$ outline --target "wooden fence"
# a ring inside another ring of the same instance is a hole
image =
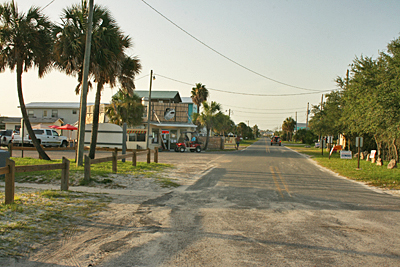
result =
[[[6,158],[6,167],[0,167],[0,175],[5,175],[5,204],[10,204],[14,202],[15,186],[15,173],[53,170],[61,169],[61,190],[67,191],[69,187],[69,171],[70,161],[64,157],[62,159],[62,163],[54,164],[35,165],[15,166],[15,161]],[[107,157],[95,159],[91,159],[85,155],[84,176],[84,180],[88,182],[90,181],[90,165],[105,162],[112,161],[112,169],[113,173],[117,173],[117,163],[118,159],[122,159],[123,161],[127,158],[132,157],[132,166],[137,166],[137,154],[141,152],[147,152],[147,163],[151,162],[151,149],[134,150],[130,153],[126,154],[118,155],[118,149],[114,148],[112,157]],[[154,157],[154,162],[158,164],[158,148],[153,149]]]
[[[1,168],[0,169],[0,175],[5,173],[5,204],[10,204],[14,202],[15,182],[15,173],[24,172],[44,171],[49,170],[54,170],[61,169],[61,190],[67,191],[69,186],[69,171],[70,161],[63,156],[62,163],[54,164],[37,165],[15,166],[15,161],[6,158],[6,166]]]

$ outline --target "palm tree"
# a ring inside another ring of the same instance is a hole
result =
[[[288,137],[287,140],[289,141],[291,140],[291,136],[294,130],[296,123],[296,121],[291,117],[287,118],[286,118],[282,125],[282,130],[286,133]]]
[[[92,133],[89,157],[94,159],[97,140],[98,122],[100,106],[101,94],[105,84],[109,84],[113,88],[119,80],[123,90],[132,94],[134,89],[134,76],[140,72],[141,66],[139,60],[135,57],[129,57],[124,53],[127,48],[131,47],[131,41],[129,37],[123,35],[119,27],[114,20],[107,9],[96,5],[93,14],[93,26],[91,56],[91,60],[89,70],[89,75],[97,84],[96,88],[95,105],[93,115]],[[56,27],[54,33],[56,37],[55,51],[56,59],[56,64],[59,69],[70,75],[76,75],[78,78],[78,84],[75,90],[78,95],[80,90],[83,72],[83,67],[86,33],[85,35],[88,12],[87,3],[84,1],[79,5],[75,5],[63,11],[61,26]]]
[[[204,151],[205,150],[207,149],[209,140],[210,132],[214,125],[215,121],[215,116],[218,111],[220,111],[221,107],[219,103],[212,101],[210,104],[205,101],[203,103],[203,111],[198,117],[199,122],[200,122],[203,127],[206,127],[207,132],[206,139],[206,143],[204,147]]]
[[[198,106],[198,110],[197,113],[200,113],[200,107],[203,102],[206,101],[209,95],[209,93],[205,86],[206,85],[204,85],[200,83],[196,83],[195,85],[196,86],[192,88],[191,95],[192,101]]]
[[[18,12],[17,6],[14,1],[7,3],[0,4],[0,44],[1,48],[0,55],[0,71],[2,72],[7,68],[13,71],[16,67],[17,81],[17,91],[22,115],[28,132],[33,144],[41,157],[46,160],[51,160],[42,148],[33,131],[31,125],[25,106],[22,88],[22,73],[33,67],[38,68],[38,76],[41,78],[50,69],[52,61],[51,52],[53,41],[51,33],[52,24],[46,16],[41,13],[39,7],[31,7],[26,14]]]
[[[106,113],[112,123],[122,126],[124,122],[131,126],[138,125],[142,122],[142,118],[144,113],[144,107],[141,103],[140,98],[135,94],[131,95],[127,93],[120,90],[112,97],[111,104],[106,108]]]

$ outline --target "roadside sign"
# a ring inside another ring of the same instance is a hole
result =
[[[352,159],[352,153],[351,151],[347,151],[341,150],[340,153],[340,158],[343,159]]]
[[[356,147],[363,147],[363,137],[356,137]]]

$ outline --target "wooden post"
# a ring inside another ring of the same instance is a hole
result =
[[[117,151],[114,151],[112,155],[113,156],[112,165],[112,171],[113,173],[117,173]]]
[[[132,159],[132,166],[137,166],[137,157],[136,150],[133,150]]]
[[[158,163],[158,147],[155,147],[154,150],[154,162],[157,163]]]
[[[68,191],[69,187],[69,171],[70,161],[64,157],[62,158],[62,162],[64,166],[61,173],[61,190],[64,191]]]
[[[151,161],[151,157],[150,159],[151,152],[149,148],[147,148],[147,163],[149,164]]]
[[[9,173],[5,175],[5,204],[11,204],[14,202],[15,184],[15,163],[13,160],[7,159],[6,160],[6,164],[9,168]]]
[[[12,157],[13,145],[13,143],[9,143],[8,146],[8,150],[10,154],[10,157]]]
[[[84,180],[87,185],[90,181],[91,171],[91,160],[88,155],[85,155],[84,158]]]

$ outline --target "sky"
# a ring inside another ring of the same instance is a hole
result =
[[[384,50],[389,42],[399,37],[400,29],[400,0],[302,0],[246,0],[204,0],[200,1],[188,0],[121,0],[117,1],[95,0],[95,4],[107,7],[124,33],[132,38],[133,46],[127,53],[140,59],[143,69],[134,82],[138,90],[149,90],[149,74],[152,69],[155,77],[151,90],[179,91],[182,97],[189,97],[195,83],[205,84],[209,91],[209,101],[220,103],[225,114],[229,114],[236,124],[243,122],[252,127],[256,125],[262,130],[276,130],[286,118],[292,117],[302,124],[306,121],[307,103],[318,106],[322,95],[338,89],[334,81],[337,76],[343,77],[353,60],[361,55],[375,57]],[[74,92],[78,78],[54,70],[39,80],[36,70],[31,68],[22,78],[25,103],[36,102],[79,102],[80,98]],[[16,73],[8,70],[0,74],[0,115],[5,116],[21,116],[16,87]],[[43,11],[53,22],[60,23],[60,17],[64,8],[81,2],[74,0],[18,0],[19,12],[26,12],[31,6],[46,7]],[[107,103],[118,89],[106,86],[102,95],[102,102]],[[88,102],[94,102],[94,92],[88,94]]]

